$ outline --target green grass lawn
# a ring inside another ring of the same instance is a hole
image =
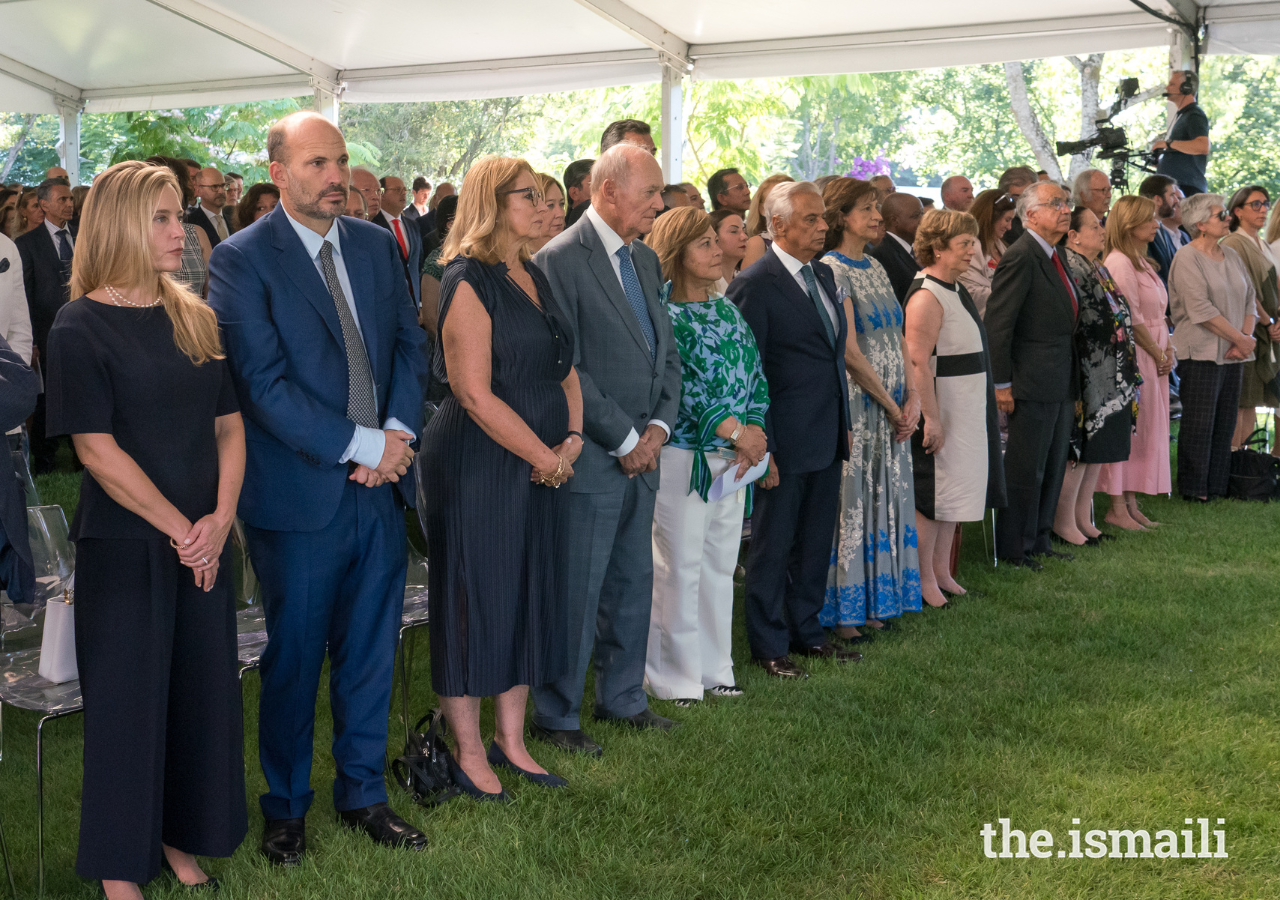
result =
[[[330,799],[328,692],[320,696],[308,857],[300,871],[272,870],[256,851],[262,816],[251,802],[250,836],[232,860],[209,863],[230,898],[584,898],[1121,898],[1280,897],[1280,765],[1275,696],[1280,674],[1280,614],[1275,597],[1280,564],[1280,506],[1221,501],[1203,507],[1155,498],[1143,508],[1164,527],[1077,552],[1075,563],[1051,562],[1041,574],[989,566],[978,526],[966,529],[960,580],[988,596],[904,618],[898,631],[861,646],[867,658],[857,665],[811,664],[812,677],[801,684],[770,681],[748,664],[740,613],[734,651],[746,696],[681,710],[657,701],[654,708],[685,723],[674,734],[639,733],[589,721],[586,728],[606,749],[600,761],[570,757],[531,743],[540,762],[571,779],[569,789],[554,793],[502,776],[515,801],[507,807],[457,800],[434,812],[418,809],[393,787],[392,804],[429,835],[430,851],[414,856],[379,849],[335,826]],[[47,860],[50,896],[93,898],[98,888],[75,877],[81,742],[79,717],[48,727]],[[1069,829],[1191,829],[1184,818],[1226,819],[1227,859],[1059,859]],[[7,710],[0,801],[21,895],[35,896],[34,718]],[[1053,858],[988,859],[979,830],[1001,817],[1027,833],[1043,828],[1055,834]],[[250,801],[265,788],[256,760],[257,678],[244,682]],[[411,704],[415,717],[432,703],[424,636],[419,637]],[[75,481],[40,482],[47,500],[74,504]],[[145,891],[150,898],[186,895],[162,878]],[[399,716],[392,714],[392,751],[398,753]]]

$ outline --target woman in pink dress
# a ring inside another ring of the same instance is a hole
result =
[[[1152,522],[1139,511],[1136,494],[1170,493],[1171,485],[1169,442],[1169,373],[1176,362],[1165,319],[1167,292],[1147,254],[1147,247],[1160,226],[1154,201],[1137,195],[1120,198],[1106,222],[1107,255],[1104,263],[1123,295],[1129,300],[1139,369],[1143,379],[1139,395],[1139,410],[1128,461],[1103,465],[1097,489],[1110,495],[1112,505],[1105,518],[1108,523],[1127,530],[1142,530],[1160,523]]]

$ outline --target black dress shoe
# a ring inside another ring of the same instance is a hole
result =
[[[557,749],[572,752],[580,753],[597,758],[601,757],[603,753],[603,748],[579,729],[571,730],[559,730],[549,729],[539,725],[535,722],[530,722],[530,736],[549,744]]]
[[[771,677],[787,679],[806,679],[809,675],[798,667],[790,657],[785,655],[780,657],[769,659],[753,658],[753,662],[764,670]]]
[[[290,819],[267,820],[264,825],[261,847],[262,854],[274,864],[284,867],[298,867],[306,851],[305,830],[305,821],[302,817]]]
[[[1075,557],[1071,554],[1057,551],[1051,549],[1038,553],[1028,554],[1032,556],[1052,558],[1058,559],[1064,561],[1073,561]]]
[[[841,648],[832,642],[828,641],[821,644],[798,648],[794,651],[805,657],[814,658],[831,659],[840,663],[861,661],[863,657],[859,652]]]
[[[1043,569],[1043,565],[1035,560],[1028,557],[1020,559],[1006,559],[1000,561],[1013,568],[1023,568],[1031,571],[1038,572]]]
[[[339,822],[350,828],[362,831],[380,845],[416,851],[425,851],[427,847],[427,839],[425,835],[397,815],[386,803],[382,802],[365,807],[338,812]]]
[[[623,717],[607,717],[609,721],[613,721],[640,729],[656,729],[664,731],[670,731],[679,727],[682,723],[660,716],[647,707],[640,712],[631,716]]]

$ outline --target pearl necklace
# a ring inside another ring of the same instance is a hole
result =
[[[162,298],[158,297],[153,302],[144,304],[135,303],[129,300],[110,285],[104,285],[103,288],[108,295],[114,305],[119,306],[125,305],[136,308],[152,308],[159,305],[163,302]]]

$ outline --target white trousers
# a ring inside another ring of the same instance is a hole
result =
[[[644,688],[651,696],[661,699],[701,699],[704,688],[734,684],[731,654],[734,593],[733,576],[738,558],[745,504],[745,489],[711,504],[688,489],[695,452],[667,445],[661,451],[661,476],[653,524],[653,601],[648,639]],[[708,459],[714,479],[734,463],[709,453]]]

